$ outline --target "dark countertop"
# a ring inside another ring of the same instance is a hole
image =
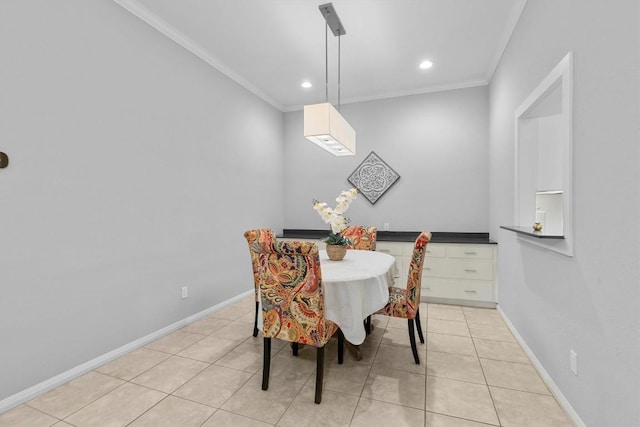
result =
[[[497,242],[489,239],[489,233],[470,233],[448,232],[432,232],[432,236],[431,243],[452,243],[475,244],[497,244]],[[284,229],[283,234],[277,237],[288,239],[321,239],[328,236],[328,230],[292,229]],[[377,241],[402,242],[414,242],[420,232],[392,231],[377,231]]]
[[[518,233],[519,234],[525,235],[537,238],[544,239],[564,239],[564,236],[562,235],[547,234],[544,230],[542,231],[534,231],[532,227],[512,226],[500,226],[500,228]]]

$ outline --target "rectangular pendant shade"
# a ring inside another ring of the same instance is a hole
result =
[[[356,151],[356,132],[334,107],[329,103],[316,104],[304,106],[304,136],[315,144],[328,151],[336,156],[346,156],[355,155]]]

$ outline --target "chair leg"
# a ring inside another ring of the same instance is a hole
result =
[[[338,362],[339,364],[343,364],[344,356],[344,336],[341,330],[338,330]]]
[[[265,337],[264,338],[263,366],[262,390],[267,390],[269,383],[270,366],[271,354],[271,338]]]
[[[371,334],[371,315],[369,315],[365,321],[365,330],[367,335]]]
[[[258,319],[259,303],[257,300],[255,303],[255,316],[253,333],[253,337],[257,337],[259,331],[257,325]]]
[[[321,403],[323,384],[324,359],[324,347],[317,347],[317,357],[316,380],[315,401],[316,405]]]
[[[297,342],[292,342],[291,345],[293,356],[296,356],[297,358],[298,354],[299,346]]]
[[[419,356],[417,350],[416,342],[415,338],[414,321],[413,319],[408,319],[408,325],[410,342],[412,351],[414,358],[416,364],[420,364],[420,361]]]
[[[415,323],[416,321],[416,327],[418,332],[419,338],[421,343],[424,344],[424,338],[421,326],[419,308],[416,312]]]

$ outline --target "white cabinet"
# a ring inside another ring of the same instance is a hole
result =
[[[405,270],[403,266],[404,263],[403,254],[406,249],[407,243],[403,242],[396,242],[376,241],[376,251],[387,253],[395,257],[396,262],[394,271],[395,285],[398,286],[403,286],[401,278],[404,277],[404,284],[406,284],[406,278],[408,270]]]
[[[429,243],[423,269],[421,298],[434,301],[466,303],[485,305],[494,304],[496,300],[495,291],[496,245],[485,244]],[[389,253],[395,257],[398,272],[396,276],[396,286],[405,287],[413,249],[413,243],[405,242],[379,242],[377,244],[377,251]]]
[[[305,241],[315,243],[318,247],[319,250],[325,250],[326,248],[326,243],[325,243],[321,240],[323,239],[300,238],[281,238],[281,240],[282,240]]]
[[[427,299],[437,299],[489,303],[496,303],[494,282],[496,261],[496,246],[491,244],[447,244],[431,243],[427,246],[433,246],[438,253],[437,258],[427,254],[423,271],[422,288],[421,296]]]

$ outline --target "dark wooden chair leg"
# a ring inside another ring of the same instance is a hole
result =
[[[262,390],[267,390],[269,383],[270,366],[271,352],[271,338],[265,337],[264,340],[263,364],[263,371]]]
[[[416,321],[416,326],[418,333],[419,338],[421,343],[424,344],[424,338],[421,326],[419,308],[416,312],[415,323]]]
[[[291,345],[293,356],[298,356],[298,354],[299,346],[297,342],[292,342]]]
[[[416,364],[420,364],[419,356],[417,350],[416,342],[415,338],[414,321],[413,319],[408,319],[408,325],[410,342],[412,351],[414,358]]]
[[[369,315],[365,321],[365,330],[367,335],[371,334],[371,315]]]
[[[317,357],[316,380],[315,401],[316,405],[321,403],[323,384],[324,359],[324,347],[317,347]]]
[[[338,330],[338,362],[339,364],[343,364],[344,356],[344,336],[341,330]]]
[[[253,333],[253,337],[257,337],[259,331],[257,326],[258,318],[259,303],[257,300],[255,304],[256,305],[255,312],[254,328]]]

